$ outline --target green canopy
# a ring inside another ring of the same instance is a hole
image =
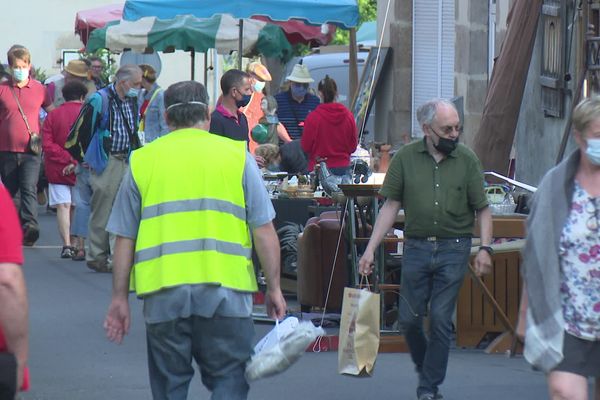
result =
[[[136,21],[115,21],[102,28],[94,30],[89,37],[86,50],[92,52],[104,47],[113,51],[121,51],[128,49],[139,52],[150,50],[158,51],[187,50],[193,50],[197,52],[205,52],[213,47],[219,53],[226,54],[238,49],[239,41],[239,21],[226,14],[220,14],[209,18],[201,19],[188,15],[180,16],[167,20],[161,20],[154,17],[145,17]],[[291,58],[292,48],[283,31],[279,26],[252,19],[244,19],[243,56],[252,56],[261,54],[267,57],[278,58],[284,62]]]

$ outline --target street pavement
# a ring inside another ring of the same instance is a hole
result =
[[[110,299],[111,275],[97,273],[86,269],[85,263],[59,259],[60,249],[54,214],[49,214],[40,207],[41,238],[34,248],[24,248],[26,276],[30,302],[30,352],[31,390],[21,397],[25,400],[41,399],[48,400],[151,399],[146,368],[145,339],[141,302],[131,296],[132,316],[132,329],[122,345],[116,345],[105,340],[102,322]],[[302,358],[286,372],[275,377],[253,382],[249,396],[250,400],[283,399],[287,400],[348,399],[415,399],[416,376],[408,354],[379,354],[373,377],[361,378],[342,376],[337,373],[337,353],[333,352],[305,353]],[[481,350],[452,349],[447,378],[441,390],[447,400],[493,400],[546,399],[547,395],[544,375],[531,369],[521,357],[509,358],[503,355],[487,355]],[[190,387],[189,399],[209,399],[209,392],[203,388],[197,374]],[[271,328],[270,324],[256,324],[256,342]]]

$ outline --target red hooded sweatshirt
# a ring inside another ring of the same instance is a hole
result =
[[[304,123],[304,128],[301,140],[301,147],[307,153],[309,161],[308,166],[309,171],[313,170],[317,158],[326,158],[326,165],[330,168],[348,167],[350,164],[350,155],[356,150],[357,144],[357,131],[354,116],[343,104],[334,102],[321,104],[313,111],[309,113]]]

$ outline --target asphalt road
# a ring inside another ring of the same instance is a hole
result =
[[[84,263],[59,259],[60,248],[54,215],[42,211],[40,217],[42,229],[41,239],[34,248],[25,248],[25,269],[30,301],[30,364],[32,388],[22,399],[72,400],[151,399],[146,369],[145,336],[140,301],[132,297],[130,301],[133,312],[132,330],[121,346],[110,343],[105,339],[102,323],[110,298],[111,275],[95,273],[87,269]],[[337,373],[337,353],[332,352],[307,353],[285,373],[253,383],[249,399],[315,400],[320,399],[415,399],[416,377],[408,354],[379,354],[373,378],[358,378],[342,376]],[[468,350],[456,349],[451,352],[447,379],[441,389],[446,399],[465,400],[546,399],[547,393],[543,374],[532,371],[521,357],[509,358],[502,355],[487,355],[481,350]],[[196,376],[190,388],[190,399],[208,399],[209,395]],[[272,327],[267,324],[256,324],[256,341]]]

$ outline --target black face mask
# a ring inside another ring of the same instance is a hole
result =
[[[458,138],[456,139],[450,139],[441,137],[433,128],[430,128],[435,134],[438,138],[438,144],[433,145],[436,150],[445,155],[449,155],[450,153],[456,149],[458,142]]]

